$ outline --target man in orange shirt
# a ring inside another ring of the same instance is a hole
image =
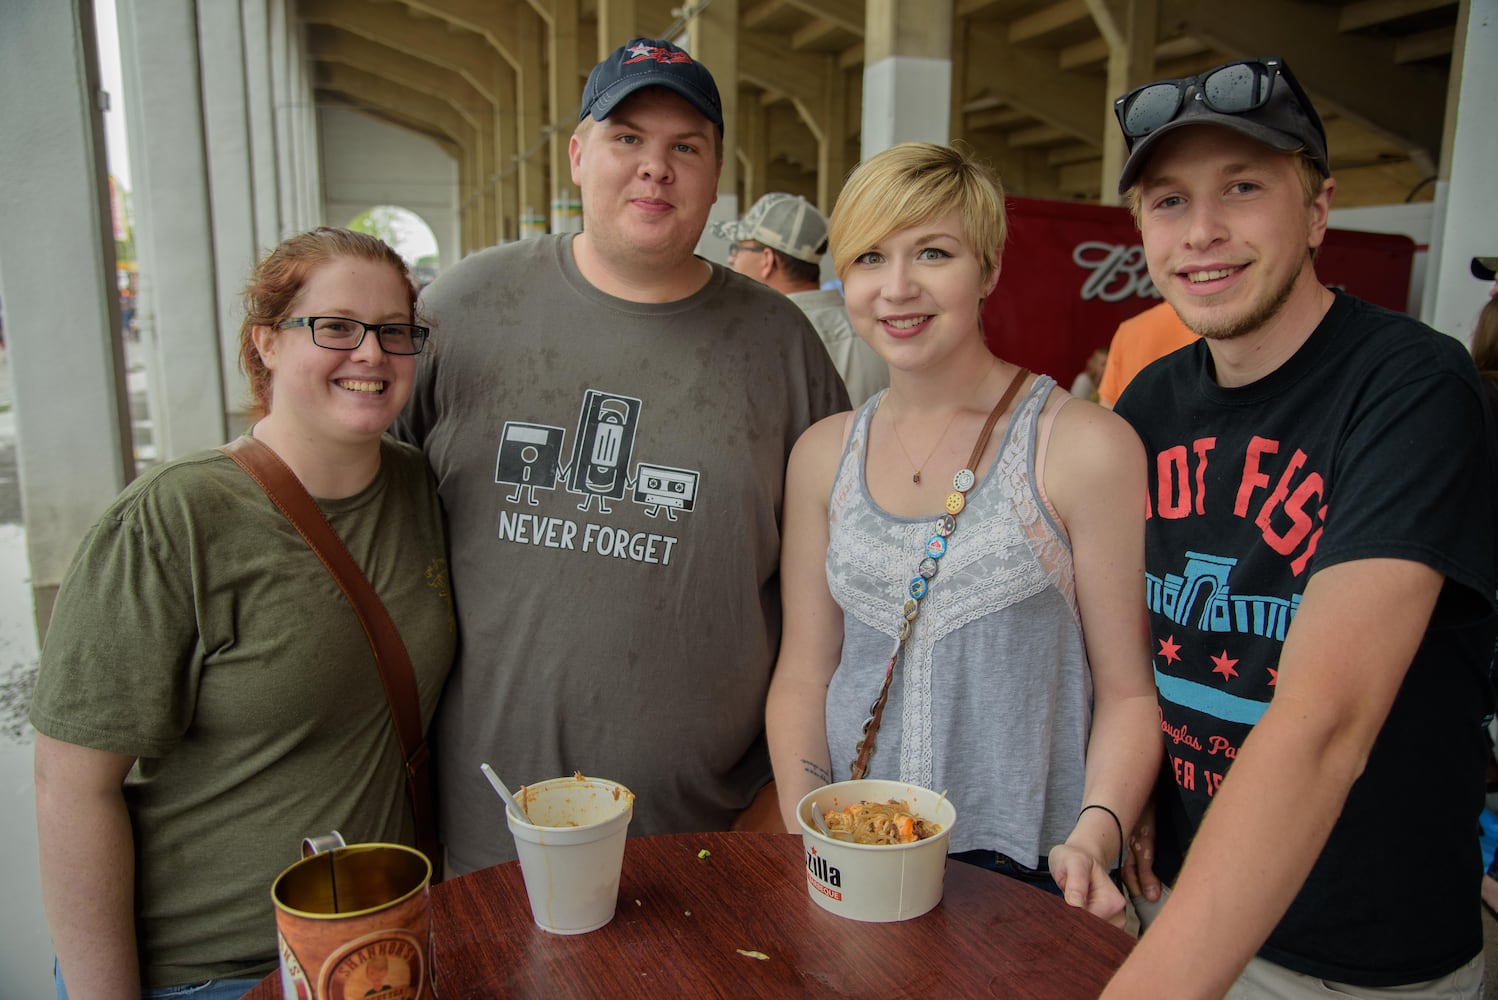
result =
[[[1121,323],[1112,338],[1102,378],[1097,390],[1100,403],[1111,409],[1127,385],[1142,369],[1155,360],[1196,340],[1197,336],[1183,324],[1172,307],[1164,301]]]

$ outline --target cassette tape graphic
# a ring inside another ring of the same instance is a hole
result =
[[[671,511],[691,511],[695,505],[699,476],[695,471],[650,464],[640,463],[637,468],[633,501],[650,507],[665,508]]]

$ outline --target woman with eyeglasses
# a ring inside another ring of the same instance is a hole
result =
[[[890,365],[890,386],[856,411],[827,418],[802,434],[787,471],[781,571],[785,630],[767,707],[767,728],[783,818],[795,830],[798,800],[825,783],[860,777],[896,779],[946,793],[958,811],[949,846],[953,856],[1046,888],[1102,917],[1123,924],[1125,901],[1109,875],[1152,784],[1161,751],[1144,616],[1143,541],[1144,460],[1139,441],[1121,419],[990,353],[981,328],[982,301],[997,286],[1005,229],[1002,189],[988,169],[958,148],[909,142],[869,158],[852,173],[831,215],[830,245],[856,332]]]
[[[237,997],[278,966],[277,939],[269,888],[275,876],[300,856],[301,838],[339,830],[348,841],[414,842],[414,822],[391,712],[369,642],[344,594],[295,528],[238,464],[218,450],[206,450],[154,468],[133,481],[85,537],[62,583],[45,640],[32,712],[42,889],[57,960],[58,997]],[[414,324],[415,291],[402,259],[380,240],[356,232],[322,228],[289,238],[258,263],[246,289],[239,355],[251,389],[252,437],[272,449],[311,494],[393,618],[413,664],[423,727],[430,719],[453,655],[455,639],[440,508],[422,453],[383,435],[405,404],[428,330]]]

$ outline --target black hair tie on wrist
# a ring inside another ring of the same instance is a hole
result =
[[[1121,822],[1117,814],[1110,808],[1102,804],[1095,803],[1086,805],[1078,812],[1078,822],[1086,811],[1094,809],[1104,811],[1112,818],[1118,831],[1120,841],[1118,867],[1121,871],[1124,862],[1125,852],[1125,840]]]

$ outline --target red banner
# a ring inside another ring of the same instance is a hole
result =
[[[1148,274],[1139,234],[1126,208],[1013,197],[1008,200],[1009,232],[997,288],[984,304],[984,332],[991,350],[1004,359],[1053,376],[1065,389],[1082,369],[1094,348],[1107,347],[1118,324],[1161,300]],[[1405,312],[1415,243],[1406,236],[1329,229],[1315,267],[1322,282],[1340,287],[1368,301]]]

